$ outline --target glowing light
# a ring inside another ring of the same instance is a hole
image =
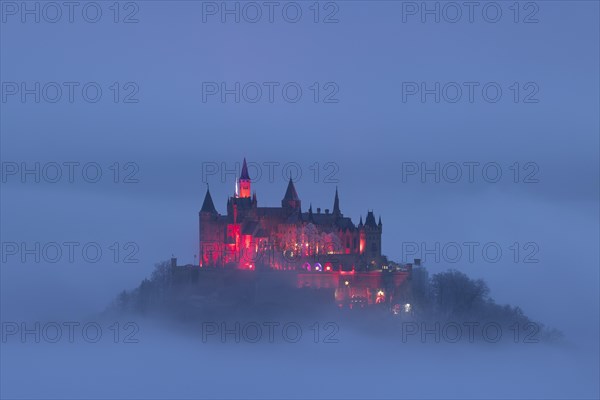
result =
[[[382,303],[385,302],[385,294],[383,290],[379,290],[377,293],[376,300],[376,304]]]
[[[331,269],[332,269],[330,265],[327,265],[325,268],[326,271],[331,271]]]
[[[408,304],[408,303],[404,305],[404,311],[405,313],[409,313],[411,310],[411,304]]]
[[[251,264],[247,267],[251,270],[254,269],[254,265],[252,264]]]
[[[349,281],[346,280],[344,283],[347,287],[349,285]]]
[[[320,263],[316,263],[314,266],[314,269],[317,271],[322,271],[322,265]]]

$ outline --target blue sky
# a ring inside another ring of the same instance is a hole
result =
[[[34,318],[45,313],[88,312],[100,309],[121,289],[134,287],[151,269],[153,263],[177,255],[182,262],[192,262],[197,250],[197,216],[206,188],[201,166],[213,162],[231,169],[245,157],[255,163],[297,163],[304,173],[295,185],[304,207],[332,208],[336,184],[339,190],[342,212],[356,220],[372,208],[384,223],[383,252],[395,260],[405,261],[401,243],[498,242],[507,255],[499,262],[425,263],[432,273],[451,267],[488,280],[494,298],[522,306],[532,316],[588,339],[598,336],[599,81],[599,6],[593,1],[544,1],[519,3],[519,15],[515,18],[513,2],[495,2],[503,13],[496,24],[487,21],[477,7],[472,24],[464,14],[457,23],[405,14],[410,2],[371,1],[320,2],[318,23],[314,23],[314,2],[296,2],[303,15],[298,23],[288,23],[276,9],[273,24],[264,17],[256,23],[220,21],[218,15],[203,15],[203,1],[141,1],[122,9],[115,24],[112,2],[98,2],[103,13],[98,23],[87,23],[77,9],[71,24],[64,15],[57,23],[27,21],[3,7],[0,41],[3,96],[0,124],[2,161],[28,165],[71,162],[98,163],[104,173],[99,183],[88,183],[76,174],[75,182],[37,183],[11,175],[2,184],[2,241],[41,243],[67,241],[137,243],[139,264],[127,265],[104,258],[100,264],[8,262],[2,266],[2,313]],[[423,181],[415,175],[402,180],[403,163],[431,166],[473,162],[500,165],[503,179],[492,184],[477,174],[474,182]],[[203,93],[206,82],[220,85],[277,82],[273,103],[264,94],[257,103]],[[51,93],[36,104],[32,96],[8,95],[6,91],[21,84],[78,82],[73,103],[64,94],[56,104],[46,100]],[[470,103],[465,92],[457,102],[447,101],[453,91],[436,103],[433,95],[402,97],[406,82],[451,88],[475,81],[474,101]],[[260,205],[278,205],[288,182],[278,168],[275,180],[254,183]],[[539,249],[539,264],[514,263],[508,255],[512,243],[535,243]],[[234,179],[207,178],[218,211],[225,212],[226,199],[233,191]],[[103,89],[97,103],[86,102],[79,89],[91,81]],[[280,88],[290,83],[303,89],[299,102],[286,102]],[[480,88],[490,84],[503,90],[497,102],[486,101]],[[135,164],[138,183],[122,183],[127,162]],[[28,302],[46,292],[52,299],[43,304]],[[534,170],[537,183],[523,183],[524,175]],[[331,164],[338,182],[324,181]],[[81,283],[98,282],[85,296]],[[122,173],[113,183],[114,162]],[[122,23],[131,12],[138,23]],[[337,23],[322,22],[331,12]],[[122,102],[132,92],[135,103]],[[514,183],[514,164],[521,173]],[[315,104],[315,81],[320,92]],[[82,300],[73,305],[71,294]],[[118,103],[113,101],[117,81]],[[315,182],[314,166],[321,172]]]

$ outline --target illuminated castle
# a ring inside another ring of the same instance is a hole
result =
[[[227,215],[221,215],[217,211],[208,188],[199,215],[199,267],[225,267],[243,269],[268,268],[277,270],[330,271],[372,271],[387,267],[387,258],[381,254],[382,221],[376,222],[373,212],[369,211],[363,224],[362,216],[357,226],[341,213],[337,187],[331,212],[327,208],[322,214],[320,207],[314,213],[311,205],[305,213],[301,208],[301,202],[291,178],[280,207],[258,207],[256,193],[251,193],[251,183],[245,158],[240,177],[236,185],[234,195],[227,200]]]

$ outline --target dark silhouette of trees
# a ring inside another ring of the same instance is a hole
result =
[[[450,318],[462,318],[479,314],[489,301],[489,289],[486,283],[482,280],[473,280],[463,273],[455,270],[439,273],[434,275],[431,280],[431,296],[434,302],[436,312],[445,317]]]
[[[291,289],[288,284],[274,285],[267,273],[259,285],[248,277],[241,278],[231,271],[224,271],[223,275],[212,276],[204,285],[199,279],[199,270],[172,266],[169,261],[157,263],[149,279],[144,279],[134,291],[122,291],[112,304],[119,310],[144,314],[155,313],[165,313],[172,316],[183,315],[192,320],[200,313],[218,313],[223,316],[233,312],[267,312],[303,313],[307,315],[316,310],[322,311],[329,305],[333,305],[333,295],[308,289]],[[510,331],[516,327],[524,332],[533,329],[539,331],[539,338],[546,340],[559,340],[563,334],[556,330],[549,330],[529,319],[519,307],[496,304],[490,296],[490,289],[482,279],[470,279],[465,273],[454,270],[436,273],[431,278],[424,267],[414,267],[409,281],[405,283],[404,290],[398,293],[396,301],[411,303],[411,317],[423,321],[450,322],[475,322],[481,324],[493,322]],[[387,282],[391,290],[391,282]]]
[[[420,313],[430,312],[432,304],[431,282],[427,270],[423,267],[414,267],[412,271],[411,280],[410,282],[412,298],[411,303],[415,310]]]

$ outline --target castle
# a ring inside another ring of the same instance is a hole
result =
[[[256,193],[251,193],[251,182],[245,158],[239,179],[236,183],[234,195],[227,200],[227,215],[218,214],[208,188],[199,215],[199,267],[225,267],[243,269],[265,268],[279,270],[322,271],[370,271],[387,268],[388,260],[381,252],[382,221],[380,216],[378,223],[372,211],[368,211],[364,224],[361,216],[358,226],[341,212],[338,192],[336,187],[332,211],[326,208],[322,214],[320,207],[314,212],[311,205],[306,212],[302,211],[301,202],[291,177],[280,207],[258,207]]]

